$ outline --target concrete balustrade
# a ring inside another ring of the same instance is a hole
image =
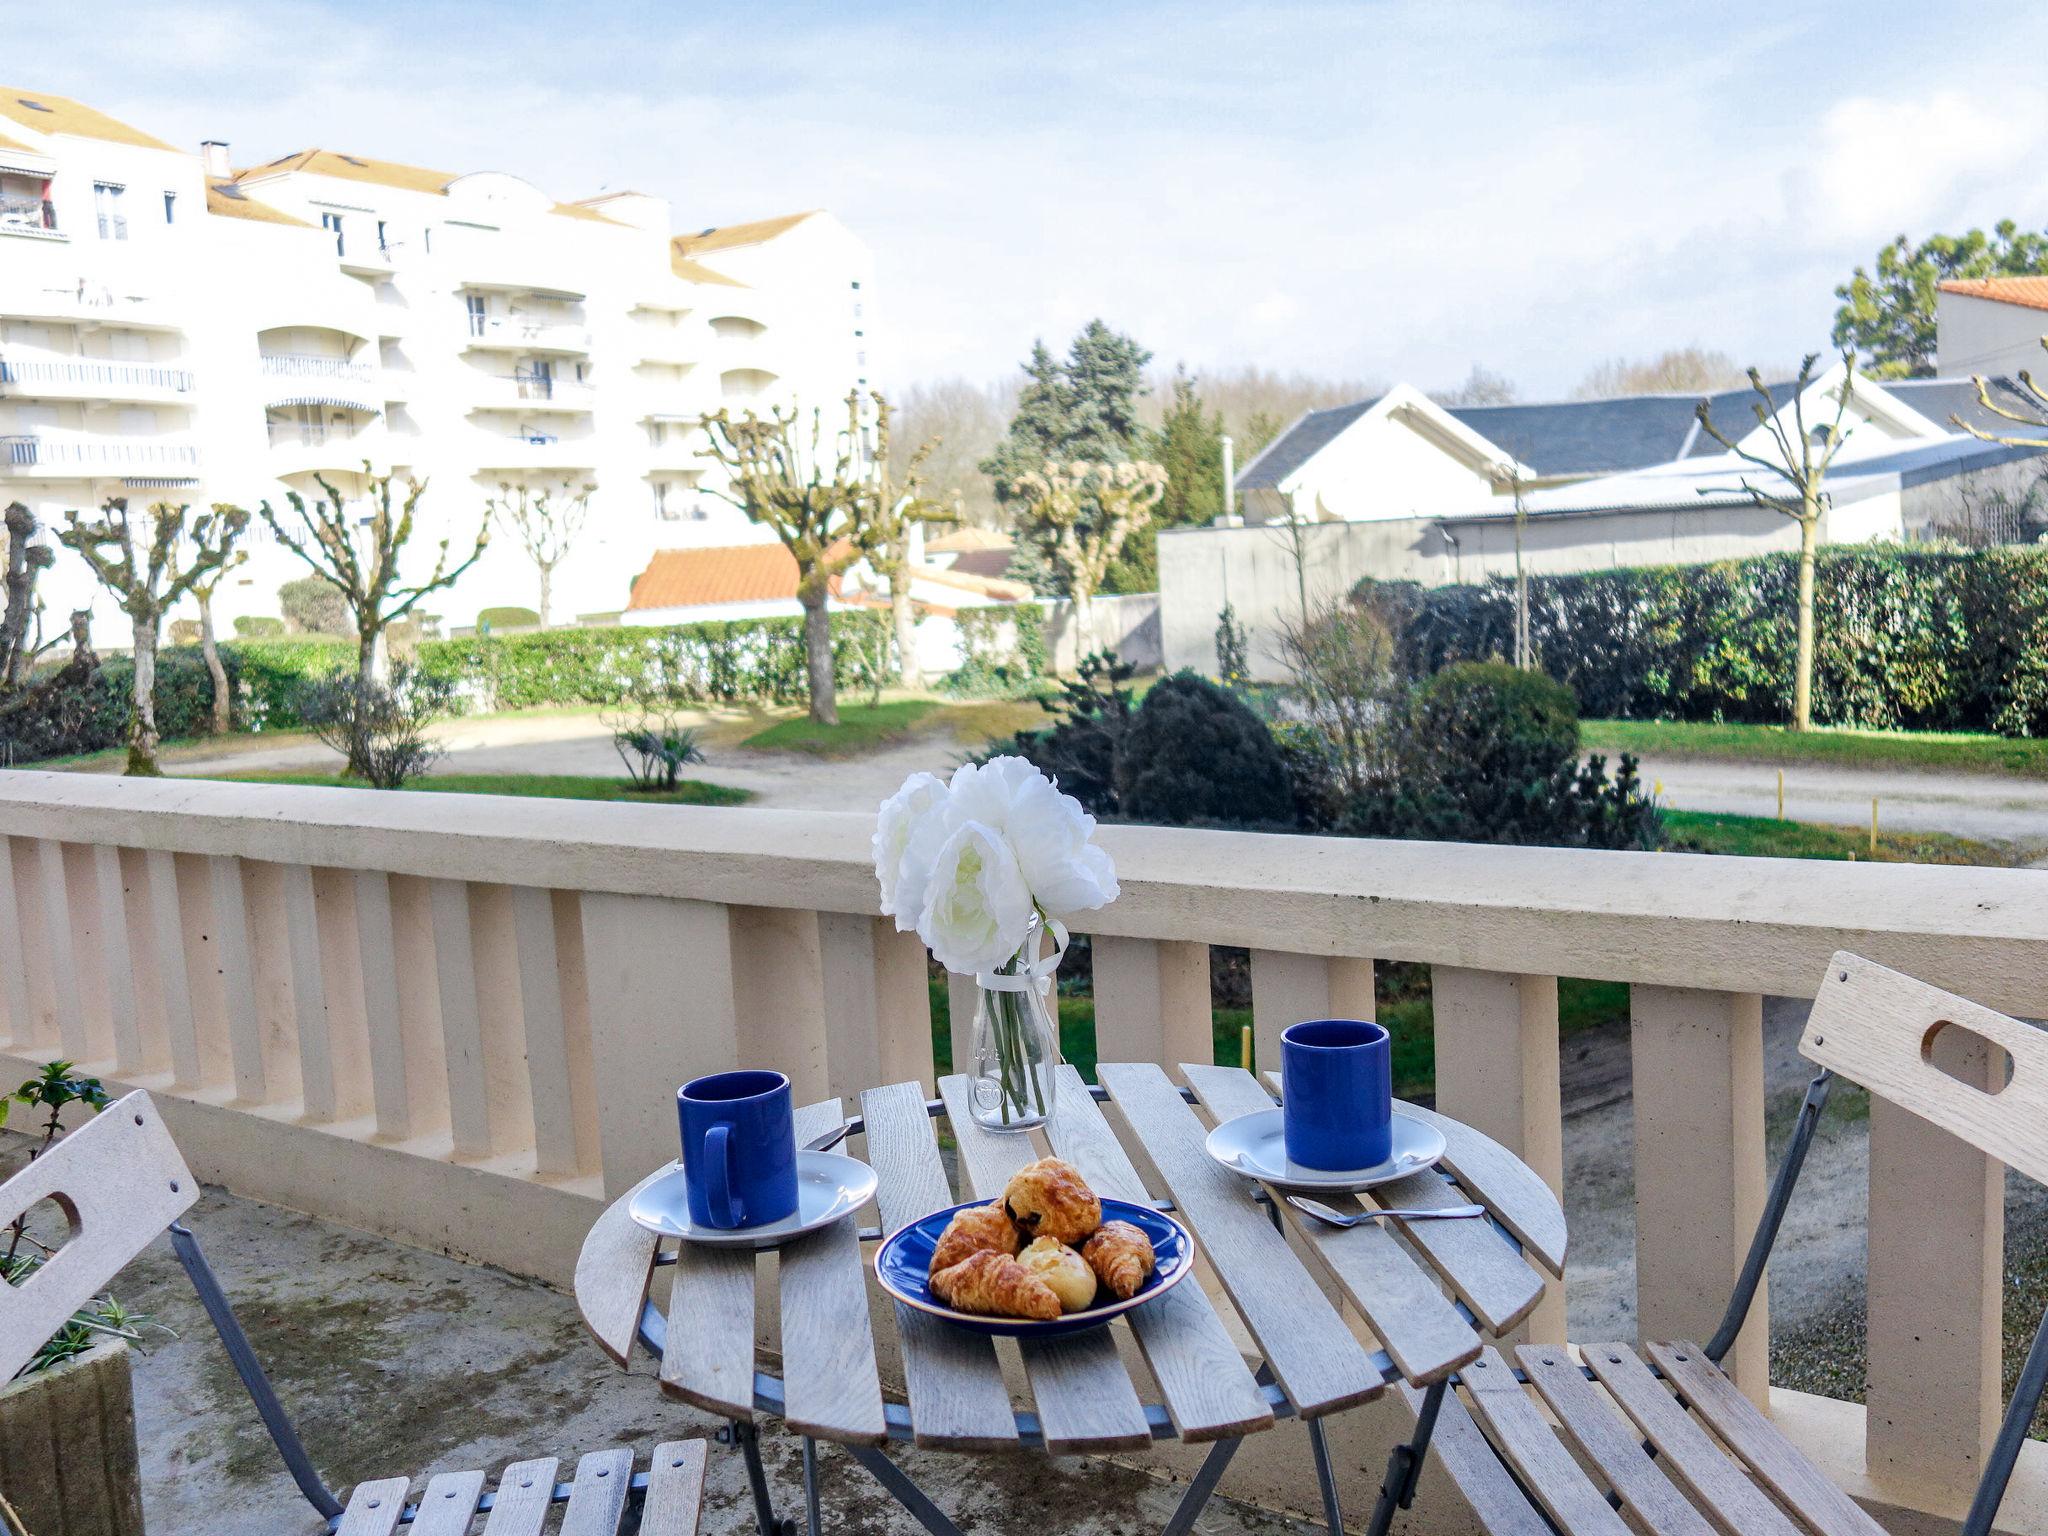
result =
[[[15,771],[0,778],[0,1072],[24,1073],[59,1052],[115,1083],[152,1089],[196,1169],[236,1190],[562,1283],[597,1206],[674,1153],[673,1087],[698,1073],[747,1064],[788,1070],[803,1099],[934,1073],[924,951],[876,912],[867,816],[423,795]],[[1563,1184],[1556,977],[1620,980],[1632,986],[1639,1315],[1646,1334],[1703,1337],[1712,1330],[1765,1193],[1760,997],[1811,995],[1832,951],[1846,947],[2019,1016],[2048,1015],[2048,876],[2035,871],[1802,863],[1113,828],[1101,834],[1119,864],[1123,898],[1092,915],[1098,1047],[1103,1059],[1208,1059],[1210,945],[1249,949],[1258,1065],[1278,1066],[1280,1030],[1302,1017],[1372,1012],[1374,958],[1433,966],[1440,1102]],[[1997,1411],[2002,1223],[1997,1170],[1945,1134],[1880,1107],[1872,1123],[1870,1413],[1826,1400],[1771,1390],[1762,1303],[1730,1361],[1737,1380],[1859,1495],[1904,1509],[1948,1511],[1973,1478]],[[956,978],[947,996],[954,1061],[967,1061],[975,989]],[[2014,1496],[2040,1519],[2048,1480],[2030,1454]],[[1562,1338],[1564,1287],[1554,1284],[1528,1335]]]

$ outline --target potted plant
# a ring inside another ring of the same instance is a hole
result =
[[[58,1330],[12,1381],[0,1386],[0,1466],[9,1470],[0,1491],[0,1532],[8,1536],[59,1536],[88,1532],[119,1536],[142,1536],[143,1522],[128,1347],[157,1325],[106,1295],[92,1299]],[[30,1162],[48,1150],[62,1133],[61,1115],[68,1105],[83,1104],[96,1114],[109,1100],[98,1079],[73,1075],[72,1063],[56,1060],[10,1095],[0,1096],[0,1126],[17,1103],[44,1115],[38,1139],[29,1146]],[[26,1211],[0,1230],[0,1281],[20,1286],[57,1250],[60,1235],[32,1230]],[[81,1468],[93,1468],[94,1476],[77,1476]]]

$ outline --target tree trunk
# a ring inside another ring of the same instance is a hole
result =
[[[212,682],[212,731],[218,735],[228,734],[232,728],[232,696],[226,672],[218,649],[211,605],[211,592],[194,591],[199,608],[201,649]]]
[[[804,635],[809,695],[809,718],[818,724],[835,725],[839,723],[836,701],[832,646],[826,591],[821,582],[813,592],[807,582],[799,592],[804,609]]]
[[[889,578],[891,615],[898,654],[899,681],[906,690],[920,690],[923,686],[923,678],[918,654],[916,624],[911,598],[911,578],[906,568],[892,571]]]
[[[154,709],[158,616],[153,613],[146,622],[138,619],[134,625],[133,661],[133,695],[128,733],[127,774],[133,776],[162,776],[156,755],[159,742]]]
[[[1801,543],[1798,570],[1797,654],[1791,729],[1802,732],[1810,730],[1815,646],[1815,612],[1816,554],[1818,535],[1818,516],[1809,515],[1800,519]]]
[[[1096,650],[1095,612],[1094,607],[1095,596],[1092,589],[1074,588],[1070,595],[1075,667]]]
[[[552,564],[541,564],[537,562],[537,567],[539,582],[539,591],[537,615],[539,627],[544,630],[549,627],[551,612]]]
[[[359,641],[356,700],[349,737],[347,772],[352,776],[367,777],[368,761],[363,726],[368,710],[368,701],[383,680],[384,666],[383,632],[379,629],[359,633]]]

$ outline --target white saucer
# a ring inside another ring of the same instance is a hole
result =
[[[708,1246],[759,1249],[773,1247],[838,1222],[868,1203],[877,1191],[877,1173],[865,1163],[840,1153],[801,1151],[797,1154],[798,1211],[779,1221],[745,1228],[727,1229],[695,1225],[690,1218],[684,1169],[679,1163],[632,1195],[628,1213],[637,1224],[657,1233]]]
[[[1286,1188],[1325,1193],[1353,1192],[1396,1180],[1434,1165],[1443,1155],[1447,1144],[1440,1130],[1395,1106],[1392,1121],[1392,1154],[1387,1161],[1371,1168],[1338,1171],[1315,1169],[1289,1162],[1285,1154],[1283,1111],[1278,1107],[1241,1116],[1218,1124],[1207,1137],[1207,1152],[1230,1171]]]

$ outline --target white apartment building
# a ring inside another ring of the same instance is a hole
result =
[[[442,537],[464,554],[500,485],[592,487],[586,528],[554,579],[554,621],[619,610],[656,549],[740,544],[770,538],[717,495],[718,468],[700,456],[705,413],[792,404],[836,414],[869,376],[872,262],[864,244],[824,211],[675,235],[667,202],[628,191],[563,203],[507,172],[448,173],[317,149],[234,170],[218,142],[189,153],[73,100],[30,90],[0,89],[0,502],[24,501],[49,529],[110,497],[283,507],[287,490],[317,496],[316,473],[357,496],[365,466],[429,482],[407,574],[424,574]],[[491,550],[457,587],[425,605],[453,626],[489,606],[536,606],[538,577],[514,536],[494,529]],[[218,602],[218,620],[278,612],[277,587],[305,569],[263,529]],[[41,589],[51,620],[88,605],[103,643],[125,644],[125,621],[79,560],[63,552]]]

